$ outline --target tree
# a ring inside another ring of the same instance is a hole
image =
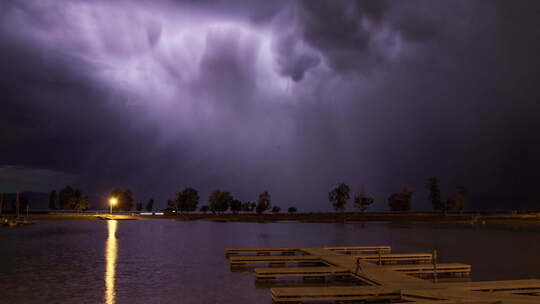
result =
[[[70,197],[68,201],[69,207],[71,209],[79,211],[83,211],[89,209],[88,196],[83,196],[79,190],[76,190],[74,195]]]
[[[258,202],[256,207],[256,211],[259,215],[260,214],[270,209],[271,207],[271,197],[268,191],[265,191],[260,194],[259,193]]]
[[[363,212],[365,212],[370,205],[374,203],[374,199],[366,194],[365,188],[361,185],[359,193],[354,196],[354,205]]]
[[[445,204],[444,211],[446,212],[448,210],[453,210],[457,209],[457,200],[453,199],[449,199]]]
[[[233,213],[237,213],[242,210],[242,202],[240,200],[234,199],[233,199],[230,204],[230,208]]]
[[[248,201],[244,203],[242,203],[241,211],[246,212],[252,212],[254,211],[256,207],[256,203]]]
[[[270,211],[273,213],[279,213],[281,211],[280,207],[276,206],[273,206],[272,210]]]
[[[168,199],[167,202],[167,209],[172,210],[174,210],[176,212],[178,209],[178,204],[176,200],[174,199]]]
[[[139,212],[142,211],[143,207],[143,203],[141,202],[140,202],[136,204],[135,210]]]
[[[338,211],[343,211],[345,208],[346,202],[349,200],[350,196],[350,190],[349,186],[343,183],[341,183],[336,187],[329,192],[328,195],[329,200],[332,204],[335,210]]]
[[[49,198],[49,209],[52,210],[56,210],[57,208],[56,209],[57,194],[56,190],[52,190],[50,193]]]
[[[209,202],[209,209],[214,213],[219,212],[223,212],[227,211],[229,207],[231,202],[233,199],[229,192],[223,191],[218,189],[213,191],[210,195],[208,200]]]
[[[393,192],[388,199],[389,205],[392,211],[407,211],[411,209],[411,201],[413,192],[408,189],[404,187],[405,188],[399,189]]]
[[[178,193],[176,198],[177,208],[182,212],[192,212],[197,210],[197,206],[199,201],[199,195],[197,190],[191,187],[187,187],[189,188],[186,188],[182,191]]]
[[[441,194],[438,180],[436,177],[432,177],[428,179],[428,183],[427,185],[429,192],[429,199],[433,205],[433,209],[437,211],[443,211],[446,209],[445,206],[446,204],[442,202],[441,198]]]
[[[81,190],[68,185],[59,191],[58,196],[58,207],[61,209],[69,209],[81,211],[89,209],[89,201],[88,196],[83,196]],[[53,193],[51,193],[49,199],[49,205],[51,208],[51,205]]]
[[[154,201],[153,199],[150,199],[147,204],[145,209],[146,209],[147,212],[151,212],[153,211]]]
[[[201,212],[205,213],[209,211],[209,206],[207,205],[203,205],[200,209]]]
[[[465,203],[466,198],[468,194],[468,189],[463,185],[461,184],[457,186],[457,190],[456,207],[457,210],[461,211],[464,209]]]
[[[292,207],[292,206],[288,208],[288,212],[291,213],[296,213],[297,212],[297,208],[296,207]]]
[[[27,208],[28,204],[28,200],[22,195],[18,195],[19,197],[19,202],[18,210],[19,212],[23,212]],[[14,198],[11,203],[12,209],[16,214],[17,210],[17,198]]]
[[[121,209],[119,210],[129,211],[133,209],[133,196],[131,190],[127,189],[126,190],[120,189],[113,189],[115,190],[111,191],[111,196],[117,198],[117,204],[116,208]]]
[[[82,194],[80,190],[75,188],[73,193],[68,199],[68,209],[76,210],[81,210],[79,209],[78,209],[79,201],[80,200],[82,199]]]
[[[69,199],[75,194],[75,189],[68,185],[67,184],[64,188],[59,191],[58,198],[58,205],[59,209],[64,209],[69,208],[68,203]]]

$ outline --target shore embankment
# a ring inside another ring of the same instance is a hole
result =
[[[28,214],[29,218],[33,220],[153,220],[165,219],[185,221],[204,220],[223,222],[264,222],[291,221],[311,223],[336,223],[359,222],[401,222],[434,223],[480,225],[540,225],[540,213],[496,213],[478,212],[450,213],[446,214],[430,212],[372,212],[360,213],[350,212],[300,213],[290,214],[280,213],[276,214],[232,213],[213,214],[209,213],[188,213],[153,215],[141,215],[134,213],[111,214],[98,212],[92,213],[55,213]]]

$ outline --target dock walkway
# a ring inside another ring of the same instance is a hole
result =
[[[227,249],[226,254],[229,258],[232,267],[242,267],[248,264],[265,264],[274,267],[254,269],[257,280],[271,280],[296,278],[309,279],[325,279],[331,277],[348,277],[363,282],[363,286],[354,285],[350,286],[293,287],[271,288],[271,296],[274,303],[359,302],[374,301],[385,303],[404,301],[413,304],[523,304],[540,303],[540,280],[529,280],[447,283],[435,283],[437,277],[442,275],[467,276],[471,273],[471,265],[456,263],[438,264],[433,259],[433,255],[428,253],[406,254],[392,254],[390,246],[345,246],[339,247],[288,248],[247,248]],[[429,276],[434,277],[435,281],[419,278]],[[406,261],[413,264],[397,264]],[[320,263],[315,268],[312,263]]]

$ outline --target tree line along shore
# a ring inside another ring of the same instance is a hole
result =
[[[115,189],[110,192],[110,198],[114,198],[114,212],[137,215],[146,212],[163,211],[163,218],[173,218],[189,220],[206,219],[222,221],[253,221],[296,220],[308,222],[386,221],[457,221],[479,223],[496,220],[537,220],[539,214],[535,213],[518,214],[517,211],[496,213],[465,212],[468,189],[463,185],[457,185],[454,197],[447,200],[442,199],[438,178],[433,177],[428,179],[426,185],[427,195],[433,207],[433,212],[423,212],[413,211],[411,207],[413,191],[405,187],[399,188],[390,193],[386,202],[391,212],[368,212],[375,202],[362,185],[355,194],[346,183],[339,183],[328,192],[328,201],[336,212],[298,212],[297,207],[290,205],[283,208],[272,203],[271,194],[266,190],[259,194],[256,201],[239,201],[230,192],[219,189],[212,191],[208,197],[206,204],[201,204],[198,190],[192,187],[188,187],[176,193],[168,200],[166,208],[158,210],[153,199],[136,203],[131,189]],[[91,218],[92,214],[105,213],[104,209],[91,211],[88,196],[83,194],[81,190],[68,185],[57,191],[53,190],[49,193],[48,214],[34,215],[34,217],[59,218]],[[16,201],[7,202],[0,193],[0,213],[5,214],[12,214],[17,210],[25,210],[29,202],[23,195]],[[347,204],[351,201],[357,212],[345,212]]]

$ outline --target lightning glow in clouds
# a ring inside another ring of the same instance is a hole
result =
[[[112,186],[131,188],[139,200],[152,198],[162,202],[181,187],[194,186],[204,198],[212,189],[223,188],[243,200],[254,199],[259,192],[269,190],[278,205],[294,205],[309,210],[330,208],[325,195],[335,183],[348,182],[353,190],[363,183],[375,198],[377,207],[384,210],[389,192],[404,184],[414,190],[420,206],[426,203],[421,194],[427,177],[439,176],[449,196],[458,182],[469,185],[483,196],[475,200],[493,201],[498,197],[513,197],[513,193],[528,193],[519,176],[534,176],[540,148],[530,129],[537,127],[536,75],[537,26],[534,1],[512,4],[496,1],[300,1],[135,1],[0,0],[0,81],[2,108],[0,142],[10,149],[1,149],[0,165],[19,169],[3,179],[18,181],[19,173],[43,170],[46,176],[68,173],[78,188],[105,196]],[[494,187],[507,195],[492,195]],[[43,178],[47,183],[55,178]]]

